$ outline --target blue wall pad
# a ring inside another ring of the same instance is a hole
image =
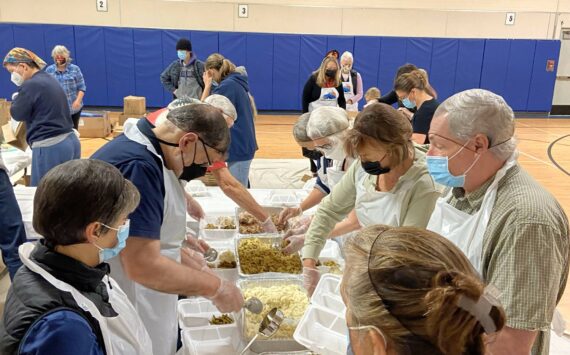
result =
[[[418,67],[430,72],[432,48],[432,44],[433,40],[430,38],[411,38],[407,40],[406,53],[406,62],[414,64]]]
[[[163,69],[163,63],[162,56],[158,56],[157,53],[162,51],[162,34],[160,30],[135,29],[133,30],[135,81],[135,95],[146,97],[146,105],[150,107],[158,107],[163,105],[163,91],[160,84],[160,75]]]
[[[554,89],[560,49],[560,41],[538,40],[536,44],[531,80],[526,111],[550,111]],[[555,69],[551,72],[546,71],[547,60],[555,60]]]
[[[200,60],[205,61],[209,55],[215,53],[219,52],[219,32],[201,31],[192,31],[191,38],[192,42],[193,50]]]
[[[87,90],[84,101],[86,105],[99,106],[105,106],[110,105],[108,98],[107,83],[107,74],[105,46],[105,39],[103,27],[75,26],[75,46],[76,50],[75,55],[76,61],[83,73],[87,88]]]
[[[301,99],[303,88],[311,73],[319,68],[326,54],[327,40],[327,36],[316,36],[302,35],[301,38],[300,65],[300,70],[298,71],[299,79],[299,90],[298,88],[299,103]],[[302,107],[299,104],[299,109]]]
[[[274,39],[272,34],[247,34],[247,44],[246,61],[245,65],[248,72],[248,76],[250,89],[254,96],[257,108],[261,110],[269,110],[273,109],[273,99],[271,90],[266,90],[273,87],[273,77]]]
[[[229,59],[237,66],[245,66],[246,60],[246,33],[233,33],[225,32],[219,34],[219,52],[224,56]]]
[[[14,37],[14,41],[18,47],[22,47],[33,51],[36,55],[40,56],[43,60],[47,62],[49,55],[50,54],[46,55],[46,52],[44,40],[44,25],[30,24],[13,24]]]
[[[7,53],[14,47],[14,41],[13,28],[11,24],[0,24],[0,38],[3,40],[0,40],[0,55],[2,60]],[[5,70],[0,70],[0,97],[10,99],[12,94],[16,92],[17,88],[11,81],[11,76],[9,72]]]
[[[457,66],[455,78],[454,92],[457,93],[469,89],[480,87],[481,71],[485,46],[485,40],[481,39],[460,39],[457,57]]]
[[[177,41],[181,38],[185,38],[190,39],[191,35],[190,31],[178,30],[161,30],[162,46],[162,67],[161,73],[165,69],[175,60],[177,60],[176,45]],[[172,93],[162,88],[163,92],[163,104],[158,106],[167,106],[173,99]],[[196,49],[193,42],[193,51],[196,52]],[[199,59],[205,60],[205,58],[199,57]]]
[[[527,104],[533,66],[536,41],[532,40],[510,40],[511,43],[510,48],[507,72],[505,83],[504,97],[513,110],[518,111],[523,111],[527,109]]]
[[[511,42],[508,40],[502,40],[491,39],[486,40],[481,77],[480,87],[494,92],[502,96],[505,94],[506,84],[505,80],[507,75],[510,46]]]
[[[438,101],[441,102],[453,94],[457,67],[457,57],[459,46],[459,41],[456,39],[433,39],[433,48],[431,60],[431,69],[428,73],[430,83],[436,91],[438,96]]]
[[[71,56],[72,60],[75,52],[75,40],[74,27],[66,25],[44,25],[44,39],[46,55],[46,58],[42,58],[49,64],[53,64],[53,60],[51,57],[51,53],[53,49],[56,45],[63,45],[71,52]]]
[[[350,36],[327,36],[327,47],[325,53],[330,50],[335,49],[339,51],[339,55],[341,56],[343,52],[348,51],[354,54],[354,37]],[[340,62],[340,56],[339,59]]]
[[[278,35],[274,35],[273,56],[273,68],[272,103],[273,109],[280,110],[301,110],[301,92],[299,86],[304,84],[307,78],[303,78],[302,83],[300,85],[300,76],[299,78],[301,52],[300,51],[301,35]],[[266,86],[265,90],[270,90]]]
[[[361,75],[363,83],[363,89],[364,93],[371,87],[378,87],[378,78],[381,44],[381,39],[377,37],[355,37],[354,50],[354,59],[355,57],[354,67]],[[359,107],[362,108],[365,103],[364,97],[360,102]]]
[[[123,106],[123,98],[136,92],[135,85],[135,71],[134,66],[135,62],[134,53],[133,30],[125,28],[105,28],[104,32],[105,36],[105,51],[107,63],[107,73],[108,101],[111,106]]]
[[[406,63],[406,38],[388,37],[382,38],[382,42],[380,54],[379,70],[378,83],[383,95],[389,93],[393,88],[394,77],[398,68],[402,65]]]

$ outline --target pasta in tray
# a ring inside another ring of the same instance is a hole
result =
[[[243,290],[245,300],[256,296],[264,305],[263,311],[259,314],[255,314],[250,312],[245,312],[245,327],[246,337],[250,338],[257,334],[260,324],[263,318],[274,306],[283,312],[285,319],[278,331],[271,339],[292,339],[295,330],[298,323],[302,317],[309,303],[306,291],[298,285],[275,285],[271,286],[260,286],[248,287]]]
[[[280,250],[272,247],[270,241],[263,241],[258,238],[241,239],[238,243],[238,251],[241,271],[245,274],[256,274],[266,272],[275,272],[296,274],[300,274],[302,270],[302,265],[301,260],[298,254],[286,255]]]
[[[260,221],[248,212],[243,212],[239,214],[239,234],[258,234],[263,233],[263,228]],[[286,228],[286,224],[278,224],[279,216],[275,213],[271,214],[272,221],[276,227],[278,232],[283,232]]]

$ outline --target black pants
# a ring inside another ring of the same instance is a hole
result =
[[[76,130],[78,130],[78,124],[81,114],[82,110],[80,110],[76,113],[71,115],[72,121],[73,121],[73,125]]]
[[[316,174],[318,169],[317,168],[317,167],[313,160],[309,158],[310,164],[310,169],[313,174]],[[302,149],[303,156],[306,156],[307,153],[311,151],[307,150],[309,149],[303,148]]]

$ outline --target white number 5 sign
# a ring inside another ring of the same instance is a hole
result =
[[[108,10],[107,4],[107,0],[96,0],[96,3],[97,11],[102,12],[107,12]]]

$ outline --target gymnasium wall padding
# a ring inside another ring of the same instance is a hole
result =
[[[454,86],[456,75],[458,55],[459,43],[458,39],[434,39],[433,42],[431,64],[429,74],[430,85],[436,89],[438,102],[441,102],[450,96],[454,93]]]
[[[364,94],[370,87],[378,87],[378,79],[381,44],[381,39],[377,37],[365,37],[355,36],[354,51],[354,56],[355,60],[354,67],[361,75],[363,83],[363,87]],[[364,105],[366,100],[362,99],[359,103],[360,110]]]
[[[457,57],[457,66],[455,78],[454,91],[455,93],[474,88],[480,88],[481,72],[485,47],[485,40],[481,39],[460,39]]]
[[[98,106],[111,106],[108,94],[107,71],[105,45],[104,27],[75,26],[75,42],[76,52],[74,55],[77,63],[81,68],[88,91],[85,96],[84,101],[85,105]]]
[[[273,88],[273,66],[274,40],[273,35],[267,34],[247,34],[246,41],[246,45],[247,49],[246,54],[246,61],[245,65],[248,72],[250,91],[253,93],[258,110],[271,110],[273,107],[273,101],[272,92],[266,88]]]
[[[532,74],[526,111],[546,112],[550,111],[554,89],[560,49],[560,42],[548,40],[537,40],[534,56]],[[547,60],[552,60],[556,63],[552,71],[546,71]]]
[[[376,85],[385,94],[391,90],[395,73],[398,67],[407,62],[411,62],[427,70],[441,101],[454,93],[471,88],[486,88],[504,96],[516,111],[550,111],[556,72],[546,72],[546,61],[550,59],[558,61],[560,42],[556,40],[504,40],[345,36],[240,33],[180,30],[114,28],[110,27],[0,23],[0,48],[2,57],[12,47],[17,46],[31,49],[51,65],[51,51],[54,45],[62,44],[69,48],[74,62],[82,69],[88,89],[84,101],[88,106],[122,106],[124,95],[142,95],[147,97],[147,107],[166,106],[172,99],[172,94],[162,89],[159,74],[176,59],[175,43],[180,37],[192,39],[193,52],[203,61],[212,53],[221,52],[237,65],[245,65],[248,71],[252,93],[260,110],[300,110],[302,89],[311,72],[318,68],[327,50],[351,51],[354,55],[355,67],[361,74],[365,90]],[[17,88],[11,83],[7,71],[1,71],[0,97],[9,97]]]
[[[301,36],[284,34],[285,35],[274,35],[273,68],[273,81],[271,91],[272,97],[273,109],[290,110],[301,110],[301,97],[299,87],[305,83],[306,78],[303,78],[301,85],[299,73],[300,71],[300,62],[301,54],[300,50]],[[250,68],[251,71],[256,68]],[[271,89],[266,87],[265,90]]]
[[[0,38],[2,39],[0,42],[0,54],[2,61],[5,55],[14,47],[14,43],[13,26],[10,24],[0,24]],[[10,99],[12,94],[17,91],[17,86],[11,82],[11,74],[6,70],[2,68],[0,71],[0,97]]]
[[[107,71],[107,81],[108,101],[111,106],[123,106],[123,98],[136,92],[135,86],[135,65],[133,35],[133,30],[126,28],[104,28],[105,44],[105,48]]]

